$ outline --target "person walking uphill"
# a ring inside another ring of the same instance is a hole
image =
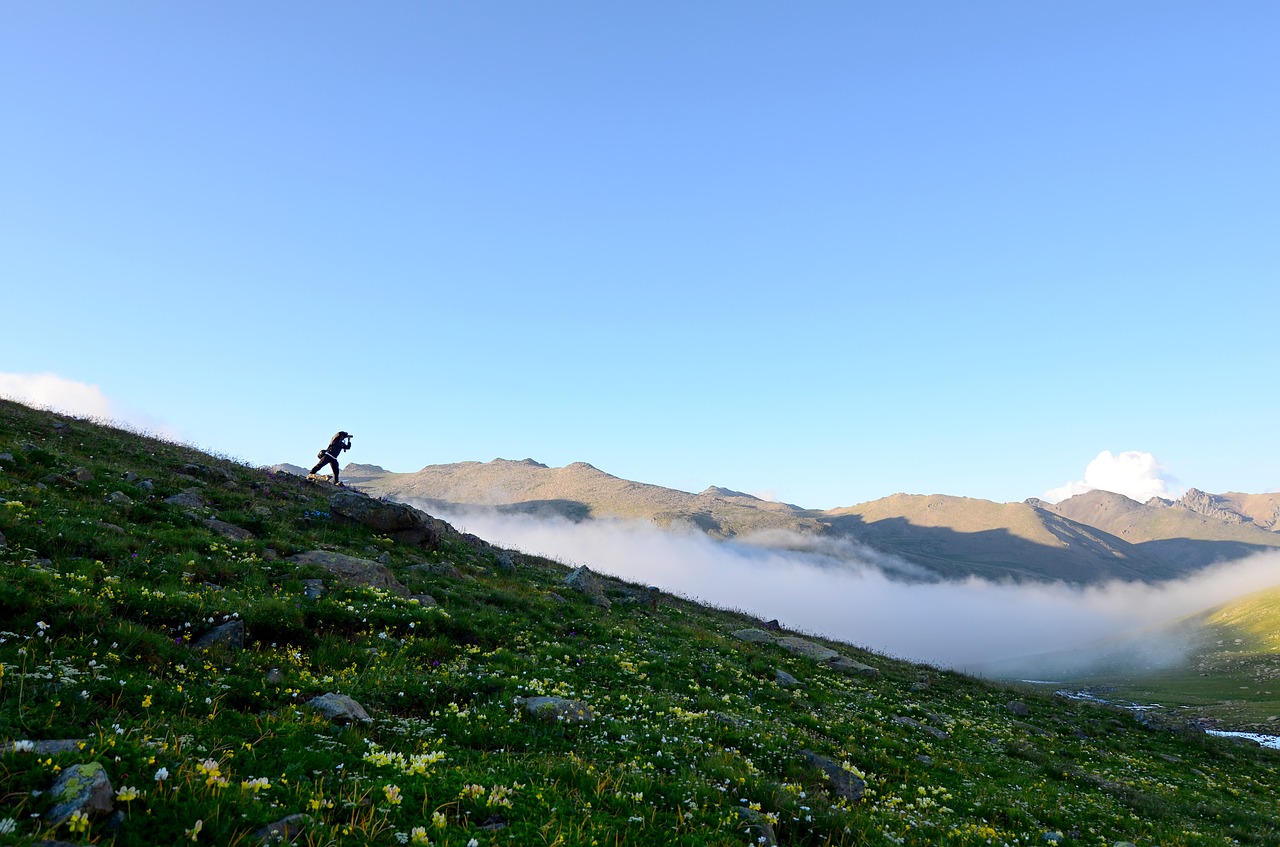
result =
[[[337,457],[344,450],[350,450],[352,446],[351,441],[352,435],[344,431],[339,431],[333,438],[327,448],[319,452],[317,456],[320,461],[312,468],[308,476],[309,479],[315,478],[317,471],[327,464],[333,469],[333,484],[340,485],[339,476],[339,466]]]

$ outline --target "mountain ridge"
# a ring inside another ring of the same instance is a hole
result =
[[[1208,495],[1193,489],[1181,500],[1139,503],[1116,493],[1094,491],[1053,504],[1037,499],[1006,503],[949,495],[896,494],[852,506],[818,510],[767,500],[714,485],[697,494],[619,478],[582,461],[554,469],[532,459],[429,465],[414,473],[392,473],[372,465],[349,465],[344,473],[348,482],[374,494],[456,510],[477,508],[578,521],[594,519],[643,520],[664,528],[692,527],[716,539],[753,540],[770,533],[770,545],[787,547],[786,532],[806,537],[848,539],[917,564],[944,579],[978,578],[1098,583],[1113,579],[1146,581],[1172,579],[1213,563],[1280,547],[1280,532],[1265,528],[1280,511],[1280,495]]]

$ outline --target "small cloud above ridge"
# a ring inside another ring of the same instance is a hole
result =
[[[1069,482],[1045,492],[1042,499],[1055,503],[1073,496],[1099,489],[1123,495],[1139,502],[1145,502],[1153,497],[1175,499],[1183,493],[1175,478],[1168,474],[1166,466],[1151,453],[1130,450],[1115,455],[1109,450],[1103,450],[1086,467],[1083,479]]]
[[[71,379],[52,372],[30,374],[0,372],[0,397],[18,402],[35,408],[46,409],[72,416],[119,423],[172,440],[177,440],[177,435],[171,428],[147,414],[127,409],[109,399],[99,386]]]

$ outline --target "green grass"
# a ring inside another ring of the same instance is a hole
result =
[[[296,813],[311,817],[297,844],[482,845],[758,844],[739,809],[763,816],[786,845],[935,844],[1044,844],[1046,833],[1061,833],[1065,844],[1280,844],[1274,814],[1277,754],[1189,732],[1148,730],[1126,713],[833,646],[881,670],[875,681],[845,676],[771,645],[737,642],[730,633],[758,621],[666,596],[656,610],[628,598],[638,587],[611,582],[612,609],[605,610],[561,586],[568,567],[523,555],[513,572],[499,568],[495,551],[450,534],[432,551],[400,545],[329,516],[324,488],[130,432],[0,403],[0,499],[0,576],[0,742],[81,738],[80,750],[50,755],[11,750],[0,755],[0,843],[31,844],[45,837],[102,844],[258,844],[254,830]],[[412,591],[431,593],[441,607],[424,608],[384,592],[327,583],[323,598],[305,598],[303,580],[324,575],[284,560],[311,548],[384,561]],[[124,816],[92,818],[85,832],[43,824],[58,771],[87,760],[103,764]],[[543,694],[581,699],[597,716],[590,724],[547,722],[527,716],[517,698]],[[837,799],[799,751],[811,750],[864,776],[869,790],[858,802]],[[334,726],[302,704],[331,690],[352,696],[375,718],[368,725]],[[245,650],[198,654],[189,643],[214,624],[238,618],[246,623]],[[255,532],[252,541],[228,542],[202,522],[213,515]],[[164,498],[194,487],[208,505],[196,510],[166,503]],[[781,688],[772,681],[778,668],[802,680],[802,688]],[[1026,717],[1005,707],[1014,698],[1029,705]],[[68,482],[75,467],[93,476]]]
[[[1168,642],[1187,644],[1187,652],[1171,665],[1158,670],[1140,671],[1117,666],[1065,680],[1073,685],[1105,689],[1102,697],[1161,705],[1160,713],[1185,719],[1195,717],[1217,722],[1225,727],[1275,734],[1280,733],[1280,588],[1268,588],[1173,622],[1162,630]]]

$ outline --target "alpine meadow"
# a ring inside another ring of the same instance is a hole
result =
[[[0,401],[0,627],[0,832],[9,844],[608,845],[1107,844],[1280,845],[1274,810],[1280,753],[1248,743],[1213,737],[1168,713],[1150,714],[896,659],[577,567],[494,545],[402,504],[244,464],[134,431]]]

